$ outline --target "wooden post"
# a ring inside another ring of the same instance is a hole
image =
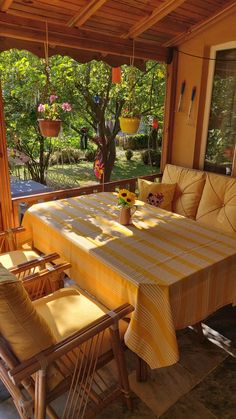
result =
[[[177,80],[178,58],[178,51],[174,49],[173,58],[171,64],[168,64],[167,69],[166,97],[165,102],[165,112],[164,119],[163,138],[162,148],[161,167],[161,171],[163,172],[166,164],[171,163],[171,159],[173,138],[174,122],[175,112],[176,92]]]
[[[6,136],[6,131],[4,115],[4,110],[2,94],[1,85],[0,83],[0,223],[0,227],[3,231],[13,226],[13,218],[12,205],[10,185],[10,181],[8,165],[7,147]]]

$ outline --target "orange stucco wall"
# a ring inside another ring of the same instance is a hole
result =
[[[188,167],[193,167],[194,153],[197,129],[197,119],[203,117],[204,108],[204,104],[201,104],[201,110],[199,106],[200,91],[203,67],[203,60],[195,57],[185,55],[179,51],[195,55],[202,56],[206,54],[206,50],[209,46],[209,55],[210,47],[229,42],[236,41],[236,7],[235,10],[217,22],[209,24],[207,29],[200,32],[194,37],[178,46],[179,52],[178,66],[177,89],[174,125],[174,130],[172,150],[172,163]],[[193,86],[197,86],[197,92],[192,112],[191,119],[187,117],[192,88]],[[178,101],[182,80],[186,80],[186,87],[182,103],[182,112],[177,112]],[[202,86],[204,91],[206,88],[206,81]],[[204,61],[206,68],[208,62]]]

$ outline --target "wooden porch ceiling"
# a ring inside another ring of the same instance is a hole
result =
[[[44,56],[44,46],[47,21],[48,25],[49,37],[49,55],[58,54],[69,55],[81,62],[85,62],[94,59],[102,59],[114,66],[129,62],[135,49],[135,64],[141,67],[146,60],[151,59],[166,62],[170,59],[170,52],[168,48],[176,46],[190,34],[195,32],[224,13],[236,7],[236,1],[228,0],[66,0],[0,0],[0,51],[14,47],[27,49],[40,56]]]

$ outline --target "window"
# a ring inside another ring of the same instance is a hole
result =
[[[236,136],[236,48],[231,49],[217,50],[215,57],[215,64],[213,76],[213,83],[210,110],[204,165],[205,170],[231,175],[232,173],[235,150]]]

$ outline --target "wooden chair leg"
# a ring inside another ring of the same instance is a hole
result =
[[[40,370],[36,373],[35,388],[35,419],[45,419],[46,417],[46,371],[47,370],[44,369]]]
[[[136,371],[136,380],[139,382],[146,382],[148,377],[148,366],[146,362],[144,360],[137,356]]]
[[[203,332],[202,324],[203,323],[200,322],[196,323],[193,327],[196,332],[198,336],[198,338],[200,342],[204,342],[206,338],[205,337],[204,333]]]
[[[131,397],[131,393],[130,389],[127,369],[123,350],[121,346],[121,343],[119,334],[118,323],[114,325],[110,328],[110,329],[112,344],[114,355],[114,357],[116,361],[119,374],[120,386],[121,384],[122,392],[123,393],[126,403],[126,404],[129,410],[132,410],[133,406]]]

